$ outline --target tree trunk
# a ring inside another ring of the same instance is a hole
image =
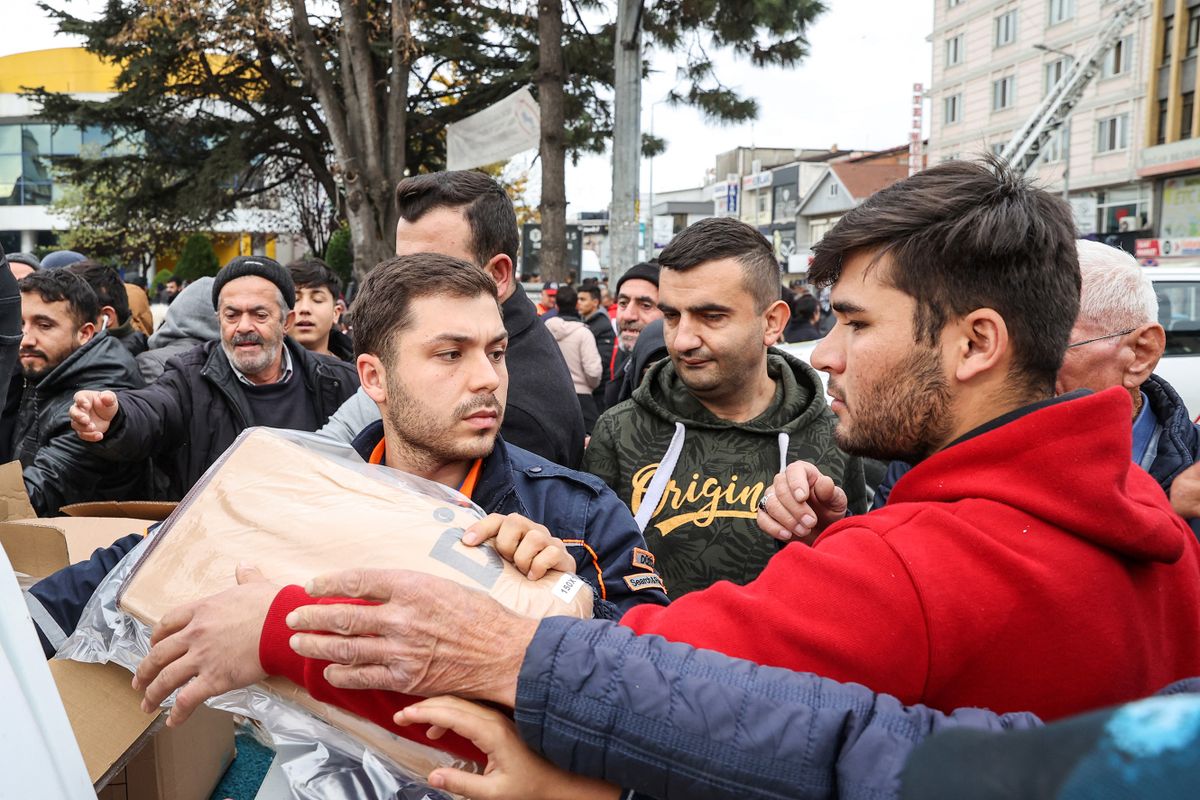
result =
[[[562,47],[563,29],[562,0],[538,0],[539,61],[537,81],[541,120],[539,152],[542,172],[540,210],[542,241],[540,260],[540,273],[543,280],[562,281],[567,275],[566,252],[565,143],[564,99],[565,70]]]
[[[378,263],[393,255],[396,218],[394,187],[403,175],[403,147],[395,147],[395,139],[402,143],[406,134],[407,77],[412,55],[409,15],[411,0],[394,0],[384,17],[374,21],[386,26],[386,40],[393,45],[387,61],[377,60],[371,51],[372,27],[369,17],[374,4],[368,0],[340,0],[342,27],[338,40],[341,86],[337,85],[327,66],[329,62],[315,38],[309,21],[305,0],[292,0],[293,26],[301,69],[313,88],[327,122],[336,164],[335,173],[345,196],[345,210],[354,256],[354,274],[359,280]],[[385,84],[389,89],[381,104],[377,90]]]

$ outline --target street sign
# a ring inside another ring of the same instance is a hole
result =
[[[528,275],[540,272],[540,256],[542,245],[542,233],[540,223],[525,223],[522,227],[521,272]],[[575,272],[577,277],[581,277],[582,263],[583,237],[580,225],[570,224],[566,226],[566,269]]]

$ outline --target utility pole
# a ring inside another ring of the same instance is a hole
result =
[[[566,253],[565,143],[564,108],[564,91],[565,69],[562,48],[563,31],[562,0],[538,0],[539,66],[537,73],[538,96],[541,120],[539,152],[542,165],[542,186],[540,208],[542,243],[540,266],[542,280],[563,281],[567,276]]]
[[[638,246],[639,221],[638,212],[641,135],[640,127],[642,50],[641,45],[641,26],[642,0],[618,0],[615,49],[613,165],[612,196],[609,221],[610,259],[607,272],[610,286],[614,286],[618,276],[639,261]]]

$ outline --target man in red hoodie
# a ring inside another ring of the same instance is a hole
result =
[[[830,285],[838,325],[812,355],[815,366],[828,372],[839,445],[852,453],[915,463],[883,510],[829,524],[813,545],[791,542],[745,587],[722,582],[663,607],[631,609],[621,620],[632,629],[767,664],[865,684],[873,689],[944,710],[967,706],[1033,711],[1048,719],[1149,694],[1173,680],[1200,673],[1200,546],[1150,476],[1130,462],[1130,396],[1121,389],[1054,397],[1054,382],[1078,310],[1080,281],[1070,209],[999,164],[945,163],[887,188],[844,217],[818,246],[809,279]],[[306,672],[312,680],[344,689],[384,689],[419,694],[456,693],[512,706],[523,655],[538,626],[443,581],[414,573],[361,570],[315,580],[312,596],[366,597],[382,605],[307,604],[299,595],[263,629],[259,650],[276,658],[328,660],[334,665]],[[814,476],[812,512],[818,527],[839,515],[816,500],[824,484]],[[624,687],[632,705],[650,687]]]

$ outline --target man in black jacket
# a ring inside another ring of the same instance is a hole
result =
[[[147,336],[134,327],[126,286],[115,268],[87,259],[68,266],[68,270],[80,276],[90,285],[97,296],[100,308],[96,324],[121,343],[135,358],[148,349]]]
[[[506,441],[568,468],[578,469],[583,457],[584,426],[572,379],[554,338],[538,318],[535,307],[517,282],[514,267],[520,240],[513,205],[502,187],[482,172],[452,171],[415,176],[399,182],[396,191],[399,219],[396,235],[397,256],[426,252],[452,256],[481,266],[496,281],[509,343],[506,358],[511,384],[501,434]],[[362,391],[319,432],[348,443],[369,424],[381,418],[377,405]]]
[[[605,400],[605,392],[607,384],[612,378],[610,373],[616,339],[615,329],[605,309],[601,307],[601,289],[596,284],[580,286],[577,307],[581,318],[593,334],[602,365],[601,382],[592,393],[598,411],[602,413],[607,407]]]
[[[97,296],[86,281],[70,270],[37,271],[20,281],[23,334],[18,352],[25,382],[11,440],[11,455],[21,461],[26,489],[35,510],[42,516],[55,514],[62,505],[85,500],[149,498],[148,464],[141,456],[119,471],[107,467],[71,430],[68,411],[77,390],[98,387],[135,388],[144,385],[135,362],[118,340],[95,329],[99,308]]]
[[[168,497],[179,500],[245,428],[260,425],[314,432],[359,387],[355,367],[328,356],[312,354],[286,337],[284,331],[294,313],[295,289],[288,271],[271,259],[251,256],[234,258],[214,279],[213,294],[221,332],[220,342],[210,342],[169,360],[164,374],[156,383],[137,391],[79,391],[70,413],[73,427],[83,441],[96,443],[89,449],[107,460],[124,463],[151,456],[169,480]]]

